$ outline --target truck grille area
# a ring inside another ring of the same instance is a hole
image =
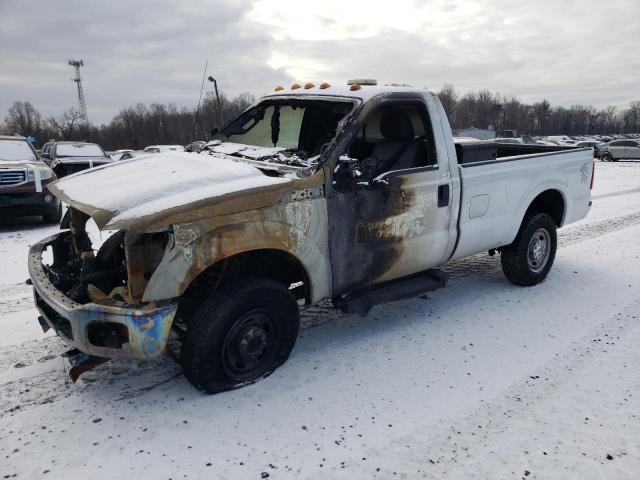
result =
[[[37,307],[53,327],[56,332],[68,340],[73,340],[72,328],[69,321],[61,316],[45,302],[42,299],[38,293],[34,291],[35,302]]]
[[[0,173],[0,186],[8,186],[17,185],[26,182],[26,172],[23,170],[2,170]]]

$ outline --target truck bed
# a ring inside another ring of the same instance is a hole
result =
[[[591,149],[583,148],[528,145],[499,145],[488,142],[456,144],[461,192],[458,222],[458,243],[452,258],[459,258],[510,244],[515,238],[528,207],[543,193],[545,200],[558,212],[556,222],[558,227],[578,220],[586,216],[590,207],[590,183],[593,161]]]
[[[561,152],[576,150],[578,147],[568,146],[555,146],[528,144],[503,144],[495,142],[479,141],[475,142],[455,143],[457,159],[459,164],[473,163],[482,161],[495,160],[501,158],[542,153]]]

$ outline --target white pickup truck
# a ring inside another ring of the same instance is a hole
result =
[[[228,124],[200,154],[171,152],[136,158],[66,177],[48,188],[70,207],[61,232],[31,247],[29,265],[42,327],[54,329],[77,348],[70,355],[73,377],[107,358],[155,359],[166,350],[179,360],[189,381],[208,394],[241,386],[267,375],[288,358],[299,328],[299,303],[315,304],[326,298],[345,311],[365,314],[376,303],[409,297],[445,285],[446,275],[436,268],[449,261],[487,251],[499,253],[506,278],[519,285],[534,285],[544,280],[554,262],[557,228],[585,217],[591,205],[590,190],[593,180],[593,159],[589,148],[554,151],[552,147],[514,146],[522,155],[512,156],[510,146],[487,143],[456,145],[446,116],[437,96],[423,89],[375,85],[369,80],[339,86],[306,84],[276,89]],[[91,216],[100,229],[117,231],[95,253],[84,227]],[[51,248],[54,261],[43,262],[43,250]]]

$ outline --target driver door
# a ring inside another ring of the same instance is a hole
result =
[[[399,100],[384,103],[361,114],[354,137],[346,153],[352,166],[351,172],[345,174],[346,164],[343,157],[334,174],[332,194],[328,196],[330,244],[334,296],[405,276],[438,266],[447,258],[450,249],[451,181],[446,159],[437,159],[433,133],[424,101]],[[411,125],[400,132],[397,127],[388,127],[390,115],[393,121],[407,125],[407,117]]]

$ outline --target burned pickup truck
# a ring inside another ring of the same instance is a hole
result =
[[[168,350],[181,364],[188,380],[208,394],[239,387],[268,375],[289,357],[299,329],[299,305],[330,299],[338,309],[364,314],[377,303],[410,297],[445,285],[446,275],[436,268],[448,261],[487,251],[500,254],[504,273],[514,284],[532,286],[544,280],[555,260],[557,228],[582,218],[589,212],[593,165],[590,149],[511,155],[491,144],[455,145],[447,118],[436,94],[417,88],[378,85],[365,80],[338,87],[329,84],[279,87],[230,122],[200,154],[171,152],[126,160],[59,180],[49,189],[70,207],[61,232],[32,246],[29,256],[30,275],[43,328],[52,328],[78,348],[73,360],[81,370],[110,357],[152,360]],[[88,218],[113,235],[95,252],[85,228]]]

